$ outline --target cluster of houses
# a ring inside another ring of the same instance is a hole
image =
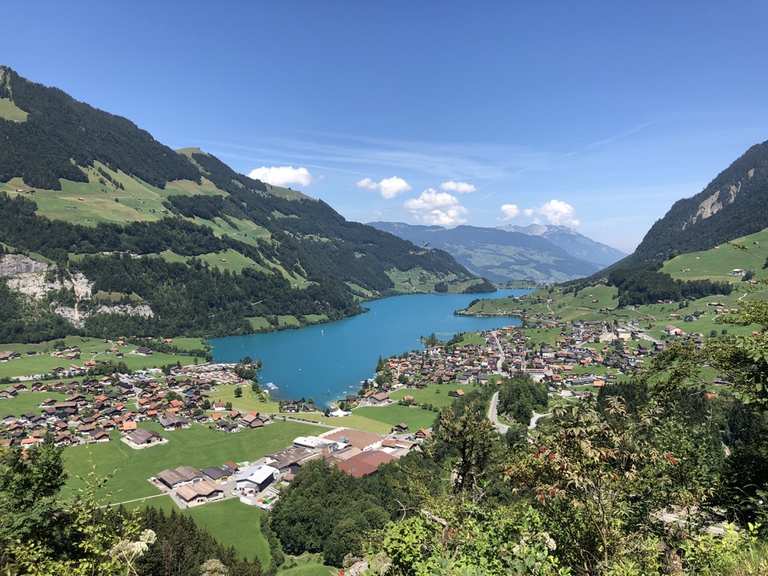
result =
[[[388,359],[376,380],[369,381],[357,398],[347,400],[360,405],[378,406],[391,403],[389,392],[403,387],[420,388],[432,384],[452,383],[467,384],[485,384],[495,375],[506,376],[519,373],[528,374],[533,380],[547,383],[552,394],[576,398],[588,396],[593,393],[583,388],[600,388],[614,378],[609,372],[626,373],[640,366],[649,354],[663,350],[666,343],[647,338],[635,324],[617,325],[600,321],[557,323],[561,333],[554,344],[531,345],[521,330],[512,326],[482,333],[484,344],[449,346],[442,344]],[[455,390],[452,395],[462,395],[462,390]]]
[[[26,393],[51,394],[50,398],[44,398],[35,412],[4,417],[0,422],[0,446],[20,446],[25,448],[41,442],[50,434],[57,446],[111,441],[113,431],[120,431],[123,442],[134,448],[144,448],[165,442],[160,434],[139,428],[139,422],[155,422],[165,430],[176,430],[188,427],[194,422],[218,424],[215,411],[213,417],[203,409],[212,388],[220,382],[241,384],[243,380],[234,372],[234,366],[221,363],[177,368],[165,377],[159,369],[141,370],[130,374],[117,373],[108,376],[86,377],[79,381],[53,383],[49,382],[15,383],[0,391],[0,401],[13,398]],[[265,418],[240,413],[235,428],[256,427],[265,423]]]
[[[269,510],[279,498],[281,488],[290,484],[299,470],[309,462],[323,460],[349,475],[358,478],[376,473],[381,466],[398,459],[418,448],[429,435],[429,431],[420,431],[414,434],[391,434],[385,437],[378,434],[343,428],[336,428],[317,436],[304,436],[295,438],[292,445],[253,462],[236,463],[231,461],[201,469],[186,465],[164,470],[148,479],[156,488],[169,495],[180,508],[193,507],[227,498],[237,498],[243,503]]]

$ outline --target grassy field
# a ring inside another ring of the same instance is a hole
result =
[[[197,223],[211,228],[214,234],[219,237],[225,236],[225,235],[253,246],[258,247],[260,240],[268,241],[271,240],[271,233],[267,229],[260,226],[249,220],[230,217],[228,221],[218,217],[212,220],[208,220],[197,217],[192,220]]]
[[[480,299],[464,311],[468,314],[477,315],[513,315],[521,309],[520,301],[516,298],[510,297],[504,298],[487,298]]]
[[[477,280],[459,281],[454,277],[448,277],[442,278],[417,266],[409,270],[399,270],[394,268],[386,271],[387,276],[391,279],[394,284],[394,290],[403,293],[419,293],[432,292],[437,283],[443,281],[448,283],[448,292],[461,292],[467,288],[477,283]]]
[[[161,431],[159,425],[152,423],[144,424],[145,428],[158,430],[168,443],[141,450],[135,450],[118,440],[117,433],[111,442],[67,448],[64,452],[65,468],[69,477],[63,493],[68,494],[83,486],[84,480],[92,470],[98,478],[110,477],[106,485],[105,501],[122,502],[158,494],[158,490],[146,480],[163,469],[184,465],[200,467],[219,465],[227,460],[243,461],[256,459],[290,445],[296,436],[316,434],[319,430],[317,426],[287,422],[278,422],[261,429],[247,430],[232,434],[215,431],[197,424],[189,429],[169,432]]]
[[[303,413],[294,417],[335,427],[349,428],[381,434],[388,434],[391,430],[391,426],[384,421],[371,418],[360,414],[355,410],[351,415],[343,417],[326,417],[322,413],[316,412]]]
[[[407,395],[413,396],[416,403],[421,404],[430,404],[438,408],[442,408],[451,405],[455,398],[449,395],[450,392],[461,388],[467,394],[477,386],[474,384],[468,384],[464,385],[454,384],[430,384],[426,388],[420,389],[412,389],[410,388],[398,390],[391,393],[390,396],[393,400],[400,400]]]
[[[243,387],[243,395],[240,399],[234,397],[235,385],[222,385],[213,390],[210,397],[211,401],[232,402],[232,406],[239,410],[249,412],[253,411],[280,416],[285,416],[337,427],[345,427],[378,433],[389,433],[391,425],[380,419],[372,418],[358,414],[356,410],[352,415],[344,417],[327,417],[319,412],[309,412],[298,414],[280,414],[278,401],[264,401],[260,395],[256,394],[248,387]]]
[[[89,226],[104,222],[123,223],[137,221],[154,221],[169,215],[169,211],[162,204],[171,195],[222,195],[227,193],[218,190],[209,182],[205,181],[201,184],[186,181],[170,182],[162,189],[147,184],[122,172],[112,170],[99,162],[95,162],[93,167],[81,167],[88,177],[88,182],[75,182],[61,179],[62,190],[34,189],[34,194],[24,194],[38,203],[38,214],[54,219],[58,219]],[[101,182],[102,178],[99,169],[109,174],[113,180],[122,184],[122,189],[107,181]],[[15,186],[8,182],[7,186],[0,184],[0,188],[15,193]]]
[[[216,268],[222,271],[228,271],[234,273],[240,273],[247,268],[258,269],[264,271],[263,267],[259,265],[251,259],[232,249],[224,251],[203,254],[193,258],[203,261],[212,268]],[[163,259],[170,262],[187,263],[194,257],[181,256],[169,250],[167,250],[159,254]]]
[[[119,349],[124,355],[121,359],[110,351],[114,344],[99,339],[74,336],[69,336],[63,339],[67,347],[78,346],[82,352],[79,360],[72,360],[51,356],[56,341],[51,341],[39,344],[0,344],[0,351],[16,351],[24,356],[0,364],[0,378],[10,378],[26,375],[33,375],[47,373],[57,367],[67,367],[71,365],[82,366],[86,360],[124,362],[131,370],[162,366],[179,362],[184,365],[194,363],[194,358],[190,356],[161,353],[157,352],[149,356],[144,356],[133,354],[137,347],[129,344]],[[26,355],[33,351],[35,355]]]
[[[0,98],[0,118],[18,123],[27,121],[28,113],[20,108],[11,100],[7,98]]]
[[[284,564],[278,572],[278,576],[327,576],[337,573],[336,569],[326,566],[322,564],[322,556],[318,554],[306,554],[299,556],[287,556]]]
[[[208,346],[204,338],[188,337],[179,337],[172,340],[172,345],[181,350],[187,351],[202,350],[206,349]]]
[[[559,289],[555,289],[551,292],[540,290],[534,293],[532,297],[519,299],[515,298],[481,299],[465,311],[469,314],[482,315],[514,315],[523,311],[530,315],[542,315],[555,314],[566,320],[593,320],[603,316],[602,309],[614,309],[617,304],[617,288],[601,285],[586,288],[574,294],[563,294]],[[551,303],[546,302],[550,299]]]
[[[40,410],[39,406],[41,402],[49,398],[57,400],[62,400],[66,397],[62,394],[53,392],[23,392],[11,399],[0,399],[0,418],[7,416],[18,416],[29,413],[39,414]]]
[[[484,346],[486,343],[485,339],[480,333],[476,332],[468,332],[463,334],[462,333],[462,338],[458,345],[459,346],[475,345]]]
[[[243,394],[241,398],[235,398],[234,393],[236,385],[228,384],[230,385],[221,385],[212,390],[210,396],[211,402],[217,401],[228,402],[232,402],[233,407],[239,410],[249,412],[253,411],[272,414],[279,412],[279,407],[278,402],[274,401],[264,400],[261,394],[254,393],[249,386],[243,386],[242,389]]]
[[[552,346],[554,346],[560,338],[561,332],[560,328],[525,328],[524,331],[525,336],[529,339],[529,343],[534,346],[545,344]]]
[[[673,277],[685,280],[702,279],[739,283],[742,279],[729,275],[732,270],[737,268],[755,271],[755,279],[768,279],[768,269],[764,268],[768,254],[768,229],[734,240],[705,251],[683,254],[671,259],[664,264],[662,271],[668,273]]]
[[[248,506],[235,499],[212,503],[181,511],[167,496],[133,503],[127,506],[131,510],[151,507],[167,512],[174,511],[185,514],[193,518],[199,526],[203,527],[220,543],[227,546],[233,546],[242,557],[252,559],[256,556],[264,568],[268,567],[271,561],[269,546],[261,531],[260,524],[261,516],[266,513],[256,507]]]
[[[354,410],[353,414],[382,422],[386,424],[390,427],[400,423],[404,423],[408,425],[409,431],[415,431],[421,428],[431,427],[438,415],[434,412],[425,410],[421,408],[404,406],[396,404],[380,407],[362,407]]]
[[[271,325],[267,318],[263,317],[251,317],[247,319],[251,327],[255,332],[267,330],[277,329],[294,328],[328,321],[328,316],[324,314],[311,314],[299,317],[291,315],[281,315],[277,317],[278,323],[275,328]]]

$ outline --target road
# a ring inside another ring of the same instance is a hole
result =
[[[530,431],[536,428],[538,423],[542,418],[548,417],[552,414],[546,413],[542,414],[533,412],[533,414],[528,427]]]
[[[496,344],[499,354],[499,360],[497,361],[497,365],[496,370],[498,374],[504,374],[503,369],[503,365],[506,358],[503,348],[498,338],[498,333],[494,330],[491,334]]]
[[[505,435],[510,427],[500,422],[498,416],[498,405],[499,393],[497,390],[493,395],[489,404],[487,416],[488,420],[492,423],[499,434]]]

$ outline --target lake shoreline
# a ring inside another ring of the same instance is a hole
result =
[[[468,305],[470,301],[477,298],[477,294],[416,293],[395,295],[365,301],[365,312],[331,322],[325,322],[290,330],[281,330],[211,339],[209,343],[214,360],[218,362],[235,362],[246,356],[259,359],[264,364],[259,378],[262,383],[272,383],[278,388],[270,391],[272,398],[278,400],[312,399],[320,406],[326,407],[335,401],[357,393],[363,380],[373,377],[378,358],[392,356],[423,348],[420,338],[435,333],[440,339],[448,339],[458,332],[472,332],[512,325],[521,325],[521,320],[513,316],[482,318],[456,315],[455,311]],[[520,296],[529,290],[498,290],[499,296]]]

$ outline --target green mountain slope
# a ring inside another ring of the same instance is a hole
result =
[[[522,280],[540,283],[559,282],[589,275],[600,269],[598,265],[576,258],[543,236],[494,228],[487,228],[464,225],[449,229],[438,226],[423,226],[389,222],[374,222],[370,225],[417,244],[441,249],[449,253],[459,262],[473,272],[495,282]]]
[[[279,326],[279,317],[297,317],[300,322],[336,318],[358,311],[360,298],[410,291],[491,289],[443,251],[419,248],[397,237],[345,219],[325,203],[292,190],[275,187],[237,173],[218,159],[195,148],[173,151],[129,121],[78,102],[61,91],[27,81],[9,68],[0,67],[0,206],[0,241],[5,251],[48,262],[45,269],[28,278],[11,264],[0,277],[17,294],[16,317],[21,306],[48,320],[46,326],[60,326],[50,315],[62,315],[80,329],[100,334],[223,334]],[[18,338],[35,338],[33,333],[15,324]]]
[[[768,141],[753,146],[721,173],[701,192],[693,197],[676,202],[664,217],[653,225],[633,255],[633,259],[644,261],[662,261],[675,254],[707,249],[731,240],[768,228]]]
[[[619,303],[624,304],[643,304],[664,300],[695,299],[709,295],[728,294],[732,289],[728,271],[741,267],[735,262],[729,262],[716,254],[727,254],[727,248],[706,258],[715,268],[706,270],[697,265],[691,265],[699,255],[689,256],[694,252],[705,251],[768,228],[768,141],[753,146],[721,173],[700,194],[676,202],[663,218],[654,224],[633,254],[573,287],[579,288],[593,282],[606,281],[619,289]],[[681,257],[671,267],[663,263],[676,256]],[[753,269],[754,262],[744,264]]]

